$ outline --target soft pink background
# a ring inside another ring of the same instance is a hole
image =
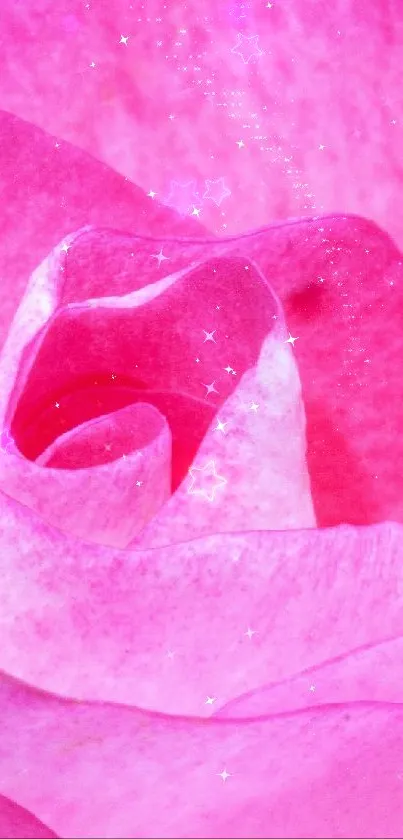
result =
[[[164,200],[191,212],[194,203],[204,223],[219,233],[236,232],[290,216],[346,211],[372,218],[402,244],[402,99],[400,95],[403,31],[400,0],[372,0],[368,3],[341,0],[319,4],[313,0],[274,0],[273,4],[262,0],[190,0],[186,4],[121,0],[57,0],[4,0],[2,7],[0,65],[0,106],[86,149]],[[218,205],[211,196],[222,184],[209,190],[205,180],[223,179],[227,194]],[[258,40],[237,45],[240,35]]]

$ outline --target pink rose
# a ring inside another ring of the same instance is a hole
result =
[[[370,222],[349,216],[287,223],[223,242],[205,237],[99,164],[67,144],[55,151],[50,137],[13,117],[2,114],[2,204],[17,222],[1,255],[11,289],[38,262],[6,338],[0,363],[1,430],[13,444],[0,451],[2,603],[0,792],[3,836],[47,836],[45,825],[59,836],[142,837],[399,836],[403,813],[401,801],[403,731],[401,701],[403,547],[400,471],[401,382],[399,361],[401,257],[390,239]],[[33,193],[37,213],[25,211]]]
[[[397,151],[401,142],[393,75],[400,42],[392,8],[387,19],[379,0],[355,23],[326,11],[313,27],[307,3],[217,5],[155,10],[150,25],[132,4],[6,2],[2,22],[0,142],[1,233],[0,262],[0,458],[1,654],[0,837],[240,837],[400,837],[403,820],[402,711],[403,564],[402,435],[402,266]],[[198,56],[203,88],[180,62],[185,53]],[[220,235],[255,226],[257,231],[224,239]],[[214,107],[206,82],[210,75],[218,104]],[[251,117],[258,101],[260,128]],[[270,126],[262,110],[269,100]],[[268,219],[294,217],[268,226]]]

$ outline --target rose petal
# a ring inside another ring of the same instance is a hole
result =
[[[40,466],[49,468],[50,486],[63,482],[63,493],[52,498],[52,505],[47,504],[44,514],[48,520],[87,540],[119,547],[126,546],[136,532],[147,524],[170,497],[171,483],[171,437],[166,421],[152,405],[137,403],[83,424],[56,439],[36,461]],[[153,493],[138,492],[143,483],[153,486]],[[26,474],[22,473],[22,480],[26,480]],[[54,472],[55,468],[64,472]]]
[[[1,839],[54,839],[57,835],[42,823],[31,813],[13,801],[11,801],[0,794],[0,835]]]
[[[15,796],[62,835],[72,837],[116,836],[209,837],[216,839],[227,837],[347,837],[400,837],[403,814],[402,781],[403,705],[367,702],[335,705],[253,720],[200,720],[151,714],[134,709],[93,703],[75,703],[37,692],[3,677],[0,692],[0,710],[5,729],[0,744],[0,787],[8,796]]]
[[[403,638],[400,637],[374,645],[367,646],[352,653],[337,658],[317,667],[312,667],[291,678],[278,683],[274,683],[237,698],[218,710],[214,715],[221,718],[249,718],[285,712],[291,710],[330,703],[348,703],[369,698],[373,701],[384,702],[403,702],[403,686],[400,675],[403,647]]]
[[[389,525],[358,529],[343,527],[336,529],[217,535],[155,550],[117,551],[78,541],[46,526],[29,510],[3,495],[0,522],[3,585],[0,592],[1,668],[40,687],[79,698],[121,701],[171,713],[206,715],[242,694],[365,646],[403,635],[403,617],[400,603],[403,583],[403,543],[401,526]],[[217,698],[213,707],[205,702],[208,696]]]
[[[307,456],[314,503],[318,525],[327,526],[344,522],[359,524],[389,520],[403,521],[403,496],[400,464],[403,460],[403,379],[401,375],[401,358],[403,295],[403,257],[388,236],[369,221],[347,216],[334,216],[273,226],[242,238],[243,247],[270,280],[284,307],[287,324],[292,336],[298,336],[294,349],[302,386],[307,422]]]
[[[175,211],[160,204],[158,195],[155,199],[150,198],[140,188],[81,150],[46,133],[39,128],[9,113],[0,110],[0,185],[1,201],[0,300],[0,343],[2,344],[9,324],[24,292],[30,274],[59,241],[84,225],[90,224],[107,226],[111,224],[122,230],[134,230],[140,234],[169,235],[182,234],[196,237],[203,234],[203,227],[194,217],[181,219]]]

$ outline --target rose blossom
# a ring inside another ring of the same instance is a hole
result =
[[[67,146],[53,165],[53,181],[43,181],[35,200],[45,211],[53,183],[73,196],[77,224],[96,223],[70,234],[69,200],[51,215],[56,245],[44,259],[40,214],[25,229],[22,208],[25,192],[15,194],[16,168],[29,189],[30,160],[19,152],[35,136],[36,167],[49,162],[49,137],[6,115],[2,127],[21,139],[3,172],[3,192],[15,218],[21,218],[19,260],[6,250],[8,277],[32,258],[23,242],[29,241],[38,263],[6,339],[0,367],[2,427],[8,442],[1,459],[1,518],[3,578],[1,707],[4,730],[0,764],[3,822],[17,824],[31,815],[62,836],[196,836],[399,835],[400,795],[401,525],[372,523],[401,517],[398,466],[381,452],[374,405],[381,395],[390,440],[398,450],[401,403],[394,359],[399,332],[399,254],[385,235],[363,219],[337,217],[277,226],[226,242],[180,236],[181,223],[168,211],[158,209],[165,239],[122,233],[105,226],[108,215],[128,213],[134,194],[119,178],[108,207],[103,186],[110,175],[101,164],[92,163],[102,202],[93,194],[91,213],[78,186],[89,159]],[[344,285],[315,286],[312,277],[329,271],[335,259]],[[346,290],[355,318],[337,300]],[[157,208],[137,192],[137,207]],[[371,368],[358,351],[364,342]],[[375,374],[387,364],[388,378]]]
[[[238,237],[214,238],[194,219],[181,217],[86,153],[5,112],[0,112],[0,142],[2,213],[0,404],[1,662],[0,836],[209,837],[401,836],[402,816],[402,499],[401,254],[388,235],[369,220],[347,214],[322,215],[273,224]],[[43,18],[44,32],[58,20],[68,38],[82,36],[81,8],[58,18],[53,7]],[[75,141],[117,165],[116,148],[106,131],[103,149],[91,147],[84,124],[73,129]],[[60,122],[62,110],[40,107],[35,121],[68,137]]]

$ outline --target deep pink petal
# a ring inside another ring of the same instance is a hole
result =
[[[0,835],[1,839],[56,839],[56,834],[47,827],[41,822],[30,812],[16,803],[0,794]]]
[[[119,230],[134,231],[140,234],[169,235],[181,234],[197,236],[203,234],[203,227],[193,218],[182,219],[174,210],[161,205],[158,197],[152,200],[143,190],[79,149],[44,132],[37,127],[9,113],[0,110],[0,188],[1,196],[0,303],[0,341],[2,345],[12,317],[24,291],[30,274],[60,240],[84,225],[90,224],[114,227]],[[24,18],[28,13],[28,7],[24,7]]]
[[[263,230],[242,239],[243,247],[270,280],[284,306],[287,325],[292,336],[297,336],[295,355],[301,380],[307,421],[307,455],[314,503],[318,524],[324,526],[347,522],[358,524],[388,520],[403,521],[403,499],[400,463],[403,459],[403,380],[400,361],[403,324],[403,257],[386,234],[364,219],[339,216],[301,222],[297,221]]]

